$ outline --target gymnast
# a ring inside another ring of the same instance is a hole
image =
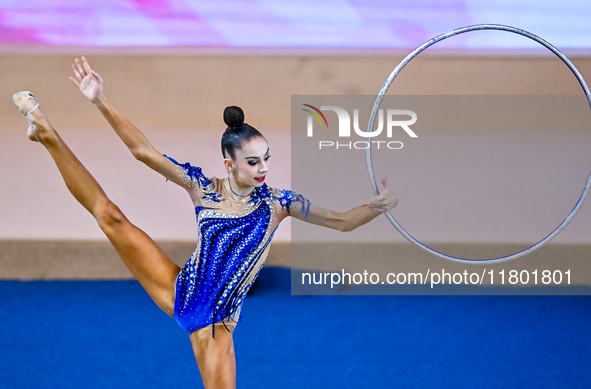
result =
[[[225,130],[221,143],[224,164],[228,172],[228,178],[208,178],[199,167],[180,163],[158,152],[143,134],[115,109],[103,93],[103,81],[83,57],[72,65],[75,77],[70,79],[90,101],[94,103],[136,159],[173,182],[185,188],[194,204],[198,227],[198,242],[196,250],[182,269],[170,260],[149,236],[128,221],[116,205],[111,202],[97,182],[66,145],[40,109],[38,100],[29,91],[16,93],[12,99],[29,121],[28,138],[45,146],[58,168],[68,189],[80,204],[91,213],[127,267],[159,307],[176,321],[188,333],[205,388],[236,388],[236,369],[232,334],[241,317],[241,310],[245,296],[265,261],[273,234],[280,222],[289,216],[314,224],[343,231],[351,231],[397,206],[397,196],[386,187],[386,176],[382,180],[384,189],[381,194],[344,213],[334,212],[311,204],[306,198],[291,191],[271,188],[264,183],[269,167],[269,148],[266,140],[260,132],[244,122],[244,113],[239,107],[227,107],[224,112]]]

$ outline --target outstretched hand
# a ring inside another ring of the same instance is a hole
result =
[[[76,79],[70,76],[69,78],[91,102],[95,102],[102,96],[103,90],[103,81],[99,74],[91,69],[85,57],[81,57],[82,61],[77,58],[72,66]]]
[[[398,199],[394,192],[386,188],[387,175],[384,175],[381,180],[384,190],[377,196],[370,199],[362,204],[360,206],[368,206],[370,210],[373,210],[381,212],[387,212],[394,208],[398,204]]]

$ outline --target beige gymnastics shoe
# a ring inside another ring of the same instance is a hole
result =
[[[21,113],[26,117],[29,122],[29,125],[27,133],[30,140],[36,141],[40,142],[35,132],[35,126],[30,115],[33,112],[39,107],[39,103],[37,99],[31,92],[27,91],[21,91],[13,95],[13,100],[16,105]],[[31,99],[36,103],[34,107],[30,109],[27,108]]]

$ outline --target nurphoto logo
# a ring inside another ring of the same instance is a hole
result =
[[[307,118],[307,137],[314,137],[314,118],[318,122],[321,128],[329,128],[328,121],[322,111],[332,111],[336,113],[338,118],[338,138],[351,138],[351,119],[347,110],[337,106],[321,106],[320,109],[308,104],[301,104],[307,107],[302,110],[310,114]],[[386,109],[386,134],[389,139],[393,136],[393,130],[398,127],[403,129],[411,138],[417,138],[416,133],[409,127],[417,121],[417,115],[414,111],[403,109]],[[344,142],[325,140],[319,142],[319,149],[330,148],[366,149],[370,147],[372,143],[379,149],[381,145],[385,144],[388,149],[402,149],[403,143],[399,141],[368,141]],[[353,109],[353,129],[357,135],[363,138],[374,138],[381,134],[384,128],[384,110],[380,109],[377,114],[378,124],[377,128],[373,131],[362,131],[359,126],[359,109]]]

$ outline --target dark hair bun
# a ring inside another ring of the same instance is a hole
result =
[[[234,106],[225,107],[224,114],[224,121],[228,127],[227,127],[222,136],[221,143],[221,148],[224,158],[230,157],[233,160],[235,160],[235,152],[240,149],[253,138],[264,138],[260,132],[248,124],[244,123],[244,112],[240,107]]]
[[[224,121],[228,127],[237,127],[242,125],[244,121],[244,114],[243,110],[239,107],[235,106],[227,106],[224,111]]]

